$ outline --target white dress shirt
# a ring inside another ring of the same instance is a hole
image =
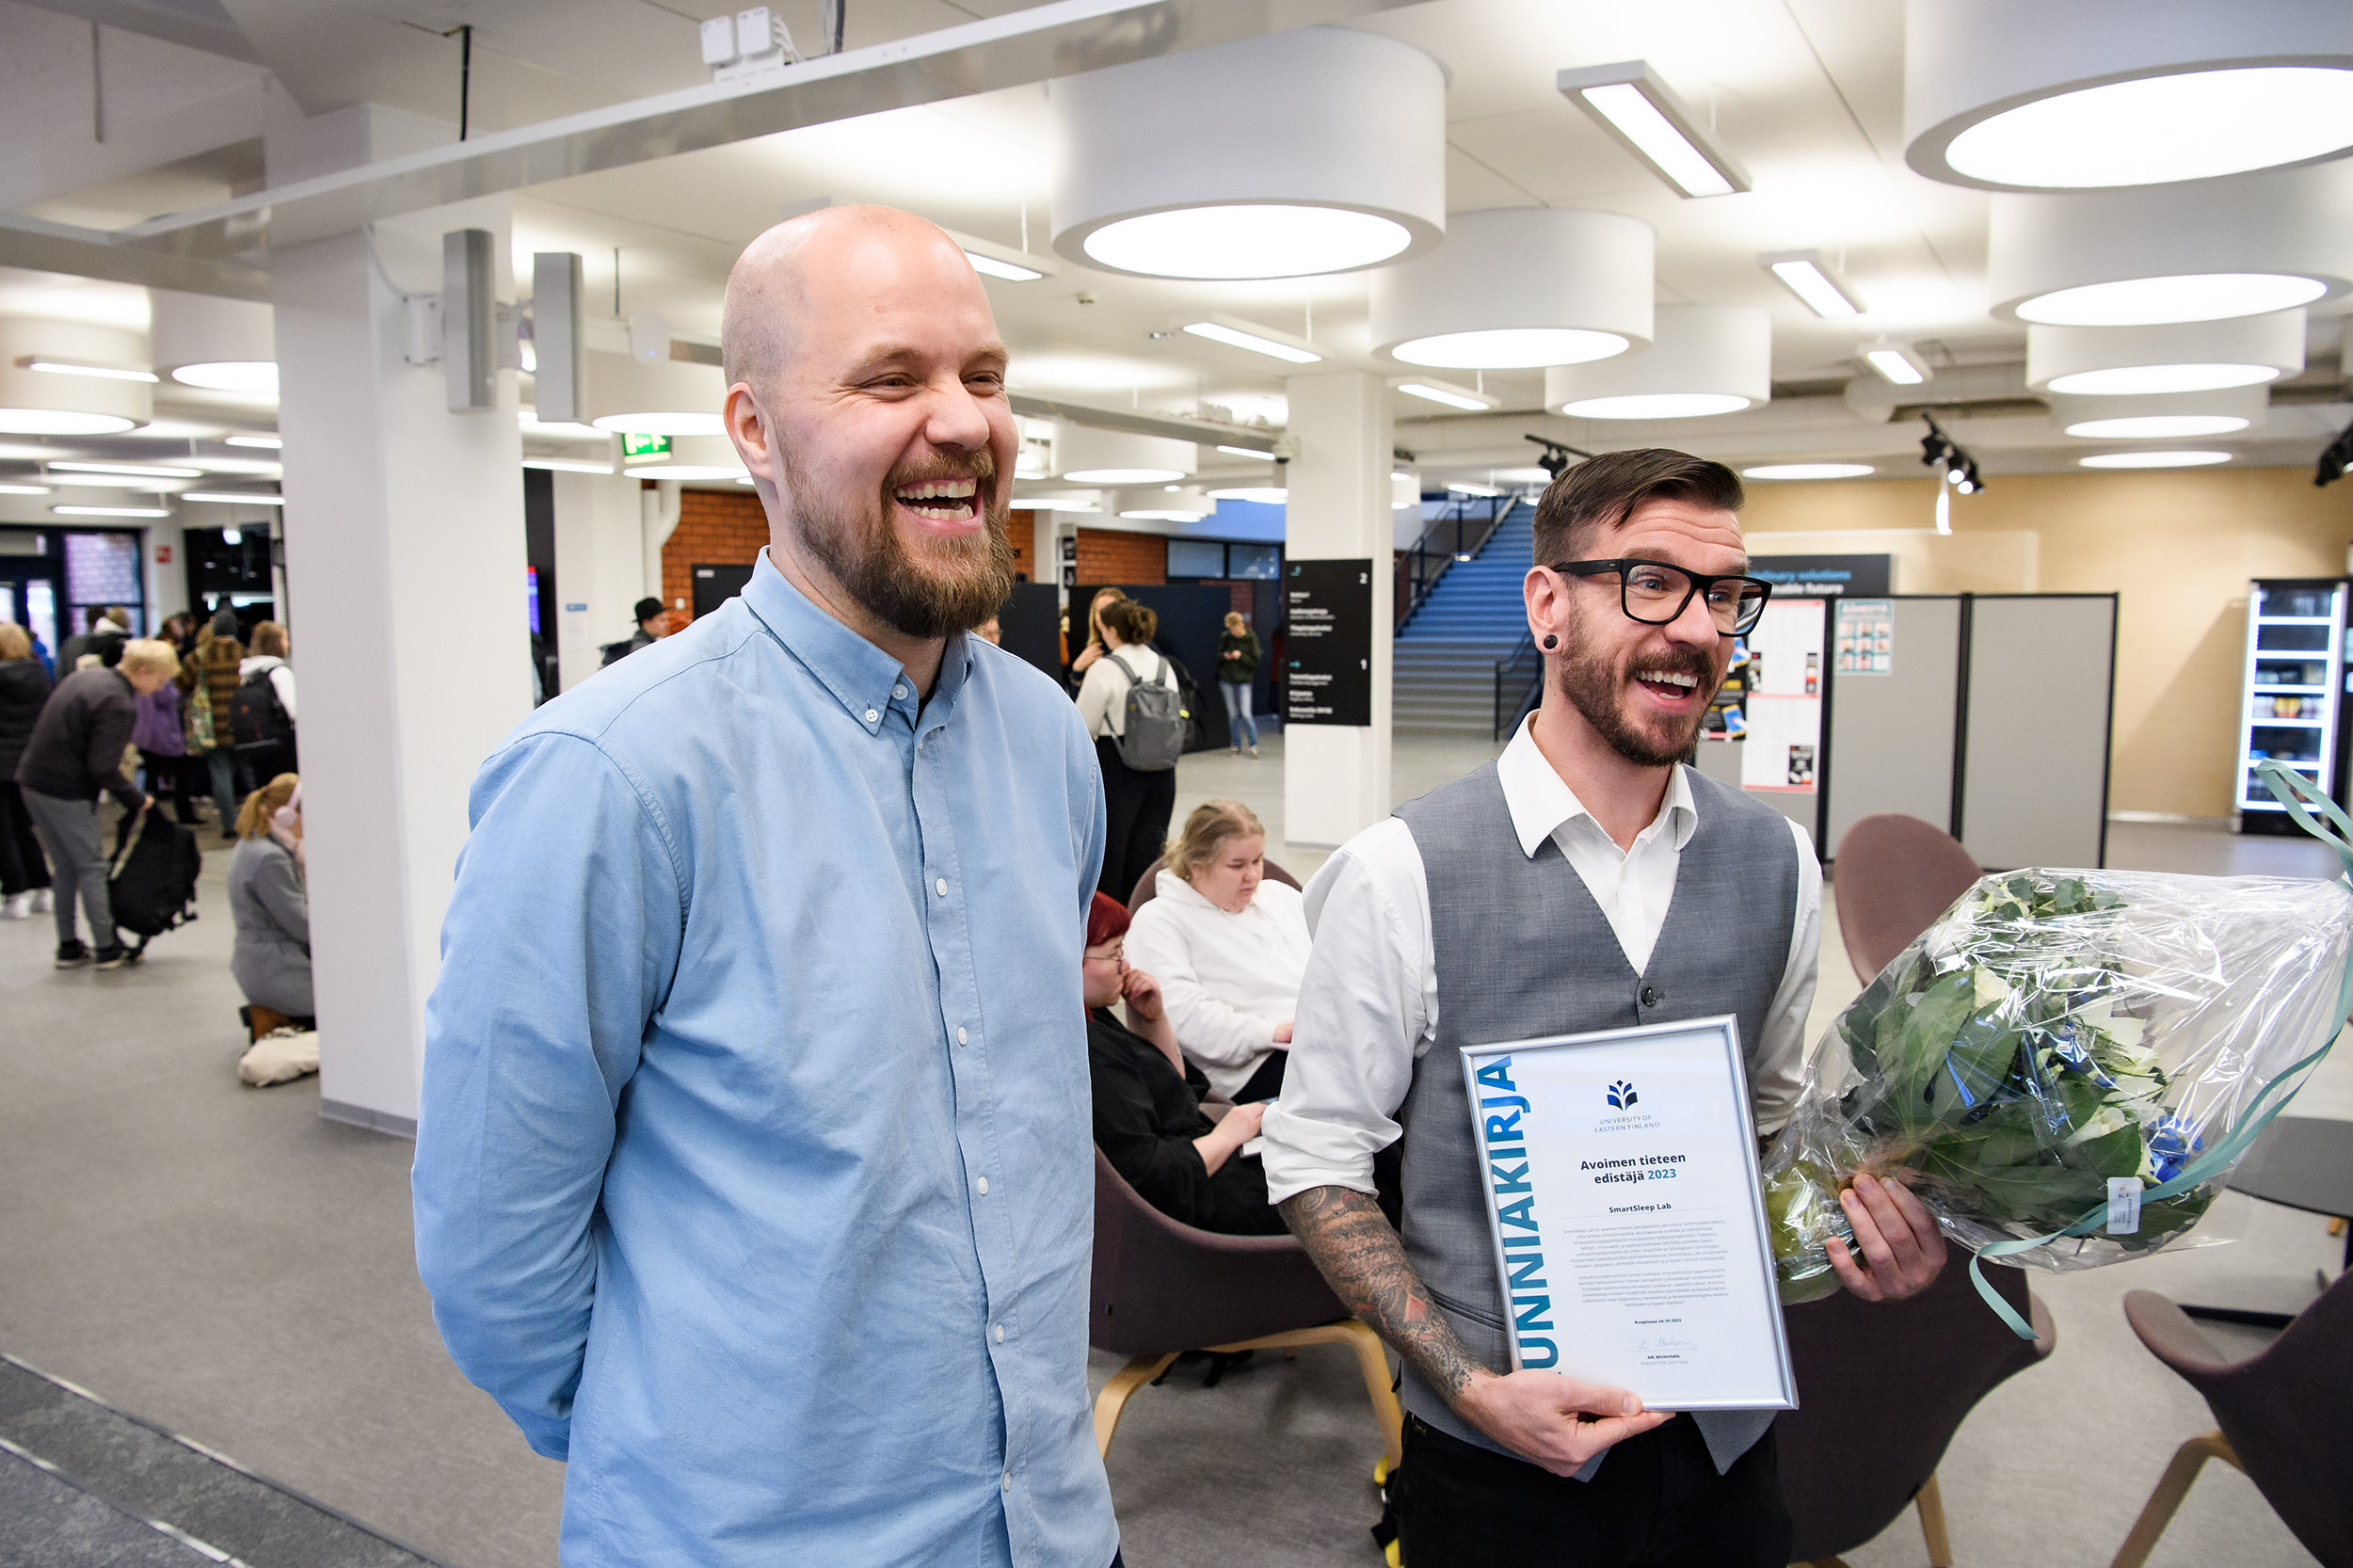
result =
[[[1283,1095],[1263,1120],[1264,1163],[1271,1202],[1325,1184],[1373,1193],[1372,1157],[1401,1135],[1394,1115],[1406,1096],[1416,1061],[1435,1042],[1439,1004],[1428,887],[1419,849],[1404,821],[1391,817],[1362,832],[1335,853],[1309,883],[1303,902],[1315,942],[1301,989]],[[1635,973],[1644,970],[1667,916],[1684,848],[1697,828],[1697,810],[1685,769],[1674,770],[1658,815],[1622,851],[1544,758],[1525,722],[1497,763],[1497,776],[1523,854],[1532,858],[1547,838],[1556,842],[1602,911]],[[1815,989],[1819,943],[1821,874],[1811,842],[1793,821],[1800,872],[1790,944],[1751,1076],[1751,1096],[1759,1132],[1777,1131],[1795,1106],[1805,1052],[1804,1027]],[[1742,928],[1727,923],[1725,940],[1739,940]]]

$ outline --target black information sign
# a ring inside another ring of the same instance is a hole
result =
[[[1775,595],[1784,598],[1842,596],[1849,597],[1883,597],[1892,593],[1892,557],[1887,554],[1795,554],[1759,553],[1752,555],[1748,574],[1775,584]],[[1751,536],[1753,545],[1767,542],[1759,536]]]
[[[1366,727],[1371,725],[1371,649],[1373,598],[1371,559],[1291,560],[1286,564],[1284,579],[1286,647],[1286,723]]]

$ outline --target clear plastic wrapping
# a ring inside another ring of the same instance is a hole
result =
[[[1807,1301],[1837,1288],[1823,1243],[1833,1235],[1851,1240],[1837,1192],[1857,1172],[1896,1172],[1928,1204],[1951,1240],[1969,1249],[2063,1231],[2112,1198],[2112,1180],[2135,1178],[2124,1198],[2169,1179],[2224,1139],[2265,1086],[2326,1039],[2353,943],[2353,895],[2343,882],[2255,877],[2223,878],[2124,872],[2030,870],[1982,877],[1844,1010],[1809,1062],[1797,1111],[1772,1147],[1763,1172],[1784,1301]],[[2097,1266],[2178,1242],[2223,1188],[2227,1164],[2192,1188],[2139,1205],[2138,1217],[2021,1253],[2015,1260],[2059,1271]]]

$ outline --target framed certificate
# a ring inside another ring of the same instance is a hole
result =
[[[1515,1369],[1553,1369],[1587,1382],[1626,1388],[1657,1409],[1796,1408],[1797,1399],[1776,1287],[1737,1020],[1730,1016],[1464,1048],[1463,1054]]]

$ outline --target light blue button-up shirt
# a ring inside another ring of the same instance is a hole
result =
[[[568,1567],[801,1563],[1108,1568],[1117,1544],[1107,1483],[1092,1440],[1084,1379],[1094,1182],[1080,952],[1105,833],[1097,764],[1073,707],[1052,680],[979,639],[952,638],[928,703],[898,663],[811,604],[762,557],[742,597],[536,711],[478,775],[428,1024],[414,1187],[418,1262],[450,1353],[548,1456],[568,1459],[560,1554]]]

